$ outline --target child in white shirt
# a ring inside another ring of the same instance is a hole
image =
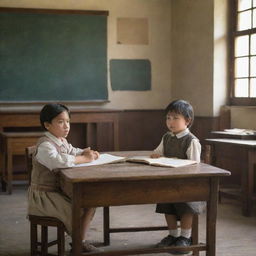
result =
[[[200,163],[201,146],[199,140],[187,129],[193,124],[194,115],[192,106],[187,102],[183,100],[177,100],[170,103],[165,110],[166,114],[166,124],[169,131],[163,137],[159,146],[154,151],[151,157],[156,158],[163,156],[168,157],[177,157],[177,158],[194,160]],[[162,247],[175,245],[176,246],[189,246],[192,244],[191,237],[193,215],[201,213],[205,205],[205,202],[192,202],[182,203],[176,202],[178,203],[163,203],[157,204],[156,212],[165,214],[165,218],[169,229],[169,235],[162,239],[157,245],[157,247]],[[180,220],[181,228],[180,234],[177,225],[177,220]],[[171,253],[179,254],[188,253],[175,251]]]

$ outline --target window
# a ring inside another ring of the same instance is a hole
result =
[[[233,68],[231,68],[231,82],[232,86],[231,97],[231,104],[238,105],[256,105],[256,0],[235,0],[234,5],[231,12],[232,35],[231,50],[231,64]]]

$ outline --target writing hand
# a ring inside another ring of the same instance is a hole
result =
[[[87,148],[87,150],[86,148],[83,152],[83,154],[88,160],[90,162],[94,160],[95,160],[94,155],[94,151]]]

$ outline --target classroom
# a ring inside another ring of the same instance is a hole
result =
[[[216,195],[209,194],[208,207],[215,210],[207,216],[209,210],[198,215],[197,238],[208,245],[194,245],[194,255],[227,256],[255,255],[256,219],[256,28],[256,0],[64,0],[60,1],[40,0],[0,0],[0,175],[1,179],[0,190],[1,219],[0,224],[0,256],[18,256],[33,255],[30,251],[30,222],[27,218],[27,191],[29,183],[27,160],[25,153],[26,148],[34,145],[43,132],[39,119],[40,111],[45,104],[54,102],[66,105],[70,111],[70,132],[67,139],[75,147],[83,149],[89,147],[99,152],[151,152],[156,149],[167,130],[165,109],[170,102],[181,99],[190,103],[194,110],[194,120],[190,130],[199,140],[201,145],[201,163],[219,173]],[[147,190],[144,198],[137,196],[138,203],[134,204],[130,194],[123,204],[109,198],[111,204],[99,198],[99,206],[93,219],[88,234],[89,238],[106,251],[102,255],[172,255],[167,249],[155,250],[151,248],[167,234],[166,230],[138,232],[124,232],[118,231],[107,238],[105,232],[103,237],[103,214],[116,227],[129,226],[133,227],[166,225],[163,215],[155,213],[155,199],[146,199]],[[65,253],[60,255],[70,255],[72,239],[65,234]],[[49,238],[56,239],[56,230],[50,227]],[[202,185],[202,190],[192,187],[199,192],[211,190]],[[57,255],[57,245],[48,250]],[[196,202],[205,197],[195,193]],[[73,246],[75,253],[80,245],[75,241]],[[109,179],[116,186],[114,174]],[[217,227],[208,223],[212,217]],[[102,247],[102,239],[110,245]],[[193,183],[188,180],[188,188]],[[124,252],[129,247],[130,254]],[[68,170],[62,176],[69,175]],[[112,249],[118,252],[111,254]],[[139,179],[136,184],[143,182]]]

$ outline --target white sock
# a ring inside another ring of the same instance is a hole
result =
[[[177,229],[172,229],[174,230],[169,230],[169,235],[173,236],[174,237],[178,237],[179,235],[179,230]]]
[[[186,238],[190,238],[191,237],[192,229],[181,229],[181,236],[182,236]]]

